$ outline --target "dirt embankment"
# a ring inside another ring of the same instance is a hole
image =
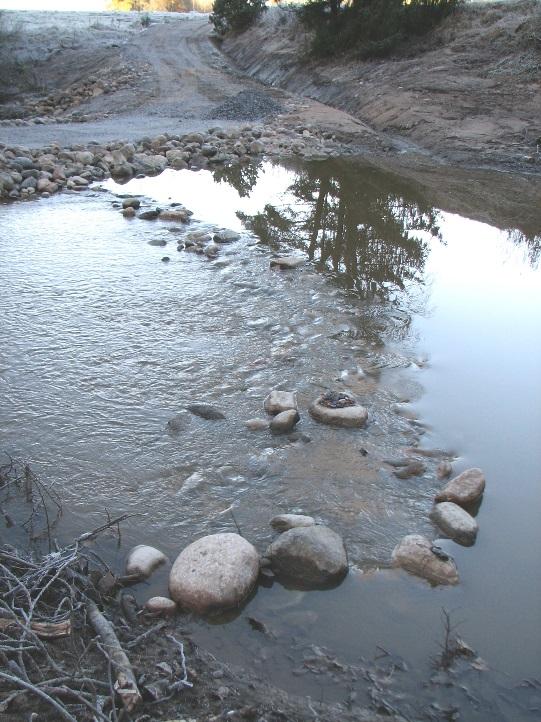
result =
[[[308,38],[291,9],[275,8],[267,12],[258,25],[242,35],[228,38],[222,48],[243,72],[261,81],[320,101],[347,112],[387,136],[389,149],[414,147],[446,161],[466,163],[470,165],[541,170],[541,151],[538,140],[541,135],[541,3],[537,0],[521,0],[521,2],[469,4],[450,17],[430,36],[388,59],[367,61],[351,59],[316,61],[307,57]]]

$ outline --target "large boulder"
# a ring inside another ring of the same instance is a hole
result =
[[[232,533],[221,533],[203,537],[186,547],[176,559],[170,572],[169,587],[171,598],[185,609],[200,614],[239,606],[251,592],[257,580],[259,572],[259,556],[257,550],[240,535]]]
[[[264,402],[265,411],[269,414],[274,416],[288,410],[297,410],[297,406],[296,393],[287,391],[273,390],[266,398]]]
[[[330,425],[349,428],[360,428],[364,426],[368,418],[368,412],[363,406],[359,404],[351,394],[344,392],[335,392],[331,391],[321,395],[309,408],[309,412],[315,420]]]
[[[472,468],[463,472],[448,482],[444,488],[436,495],[435,500],[437,503],[442,502],[452,502],[461,506],[467,506],[472,504],[479,500],[484,492],[486,482],[484,474],[480,468]]]
[[[458,572],[454,560],[436,547],[425,537],[413,534],[403,538],[392,552],[392,559],[394,564],[417,576],[424,578],[434,584],[457,584],[459,580]]]
[[[346,575],[348,568],[347,554],[342,539],[336,532],[325,526],[304,526],[290,529],[282,534],[269,546],[266,555],[271,561],[272,570],[279,575],[293,582],[306,587],[318,587],[337,582]]]
[[[477,521],[463,508],[452,502],[442,502],[435,505],[430,515],[433,522],[449,537],[459,543],[465,546],[471,546],[475,541],[479,529]]]

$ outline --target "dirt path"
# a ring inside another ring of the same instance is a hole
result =
[[[229,120],[212,117],[212,112],[219,104],[245,90],[257,91],[275,100],[284,110],[277,120],[284,125],[305,124],[318,124],[348,136],[354,135],[374,142],[376,137],[368,128],[348,114],[281,89],[272,89],[240,72],[212,43],[209,36],[211,30],[207,16],[163,14],[148,29],[135,31],[129,27],[119,30],[119,37],[109,38],[106,46],[95,47],[91,27],[78,38],[77,47],[70,52],[58,54],[53,51],[41,65],[40,74],[50,90],[64,89],[73,81],[76,58],[94,53],[95,63],[85,62],[84,69],[86,78],[104,67],[140,69],[138,82],[92,98],[77,107],[78,111],[99,119],[78,123],[31,124],[19,126],[12,125],[0,127],[0,142],[31,147],[40,147],[57,140],[61,145],[84,144],[91,141],[104,142],[117,139],[133,140],[165,132],[178,133],[203,130],[218,125],[225,127],[244,124],[253,119],[248,117]],[[71,32],[68,16],[58,12],[55,27],[57,31],[56,42],[62,42],[60,30],[64,21],[66,38]]]

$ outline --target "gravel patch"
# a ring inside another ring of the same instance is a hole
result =
[[[228,99],[212,110],[206,118],[232,120],[257,120],[276,115],[284,111],[283,107],[263,93],[258,91],[248,90],[243,90],[233,97]]]

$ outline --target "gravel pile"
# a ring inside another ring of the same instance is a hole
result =
[[[226,100],[209,113],[208,118],[230,120],[257,120],[283,112],[283,107],[267,96],[259,91],[246,90],[240,92],[235,96]]]

